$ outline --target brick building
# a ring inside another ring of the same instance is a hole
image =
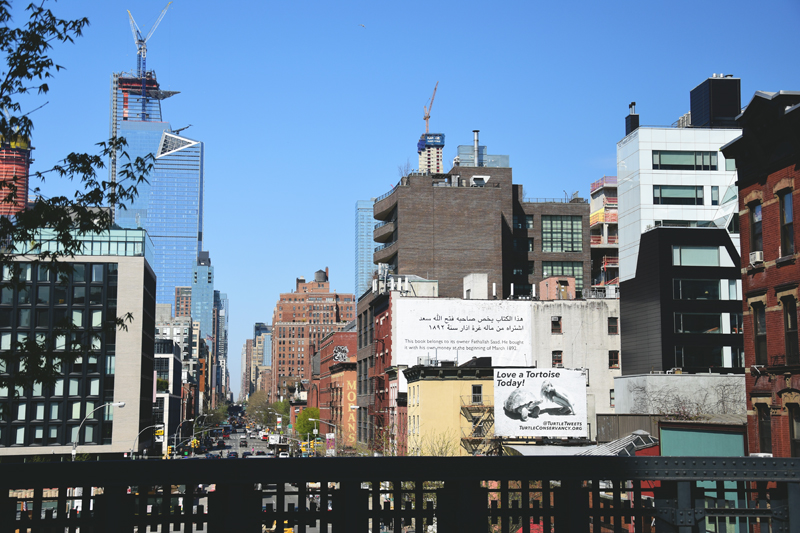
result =
[[[338,447],[353,447],[356,442],[356,370],[356,347],[357,335],[355,331],[333,332],[323,339],[315,358],[319,358],[319,368],[318,395],[314,406],[320,408],[320,419],[332,423],[333,427],[323,424],[319,433],[335,432]],[[312,406],[312,398],[309,392],[309,406]]]
[[[479,166],[457,165],[447,173],[413,173],[402,178],[398,186],[374,202],[373,215],[378,222],[372,235],[377,245],[373,258],[375,264],[386,263],[391,274],[412,275],[439,281],[440,297],[463,297],[463,276],[474,273],[488,274],[488,292],[502,299],[512,294],[519,295],[530,295],[534,285],[546,277],[565,275],[575,277],[578,291],[590,285],[589,204],[582,198],[548,199],[525,199],[522,186],[512,184],[512,168],[490,165],[479,161]],[[500,160],[507,161],[507,156],[495,156]]]
[[[272,381],[268,393],[271,402],[279,401],[295,390],[301,382],[312,380],[312,362],[311,357],[316,351],[322,339],[329,333],[343,329],[348,322],[355,320],[355,300],[353,294],[340,294],[331,289],[327,269],[317,271],[312,281],[307,282],[303,277],[297,278],[295,292],[281,293],[273,311],[272,330]]]
[[[800,352],[798,346],[797,307],[800,266],[797,262],[797,237],[793,229],[793,213],[800,205],[797,188],[800,180],[800,92],[781,92],[774,93],[756,92],[748,107],[737,119],[743,134],[722,148],[725,157],[737,160],[742,256],[745,364],[747,368],[746,387],[748,402],[748,438],[750,452],[771,454],[775,456],[800,456]]]
[[[191,287],[175,287],[175,317],[191,317],[192,315],[191,311],[192,307],[192,292]]]

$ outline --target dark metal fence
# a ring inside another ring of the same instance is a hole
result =
[[[792,459],[752,458],[572,457],[506,457],[420,458],[388,457],[376,458],[264,459],[0,464],[0,531],[63,532],[169,531],[258,532],[273,530],[355,532],[423,532],[622,533],[691,533],[704,531],[739,533],[800,532],[800,461]]]

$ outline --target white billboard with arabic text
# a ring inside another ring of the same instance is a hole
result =
[[[460,365],[475,357],[492,357],[492,366],[530,366],[532,349],[531,302],[514,301],[400,298],[395,301],[393,310],[396,327],[393,342],[394,357],[393,364],[415,366],[421,356],[434,360],[456,361]]]

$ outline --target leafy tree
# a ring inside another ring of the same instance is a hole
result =
[[[300,435],[304,435],[313,433],[313,430],[319,428],[319,422],[315,422],[308,419],[311,418],[319,419],[320,414],[319,409],[314,407],[304,409],[297,417],[294,428],[296,433]]]
[[[228,415],[228,405],[229,404],[225,403],[218,406],[214,409],[210,410],[206,413],[207,415],[203,420],[203,426],[214,426],[223,423],[227,419]]]
[[[284,399],[285,400],[271,403],[270,407],[277,412],[285,416],[289,416],[290,412],[290,404],[288,400]]]
[[[52,168],[32,173],[29,182],[44,182],[46,178],[67,179],[76,183],[76,192],[70,196],[45,196],[37,186],[25,189],[22,175],[0,182],[0,203],[15,205],[25,204],[29,193],[37,199],[15,217],[0,217],[0,268],[2,272],[1,289],[12,290],[24,287],[23,269],[13,261],[21,253],[28,255],[35,265],[44,265],[55,279],[65,283],[72,266],[61,260],[73,256],[82,249],[81,236],[105,232],[112,226],[112,216],[108,207],[122,208],[136,197],[138,185],[146,181],[146,176],[152,167],[152,156],[131,161],[124,151],[125,141],[119,138],[98,144],[98,154],[71,153]],[[27,6],[27,22],[19,26],[13,25],[11,0],[0,0],[0,142],[3,148],[30,144],[34,127],[29,112],[23,112],[21,98],[30,101],[49,92],[48,80],[64,67],[55,63],[49,54],[54,44],[72,43],[90,23],[86,18],[71,20],[60,19],[46,7],[48,0]],[[56,338],[71,338],[73,327],[66,319],[56,324],[52,337],[29,336],[28,340],[15,342],[10,349],[0,353],[0,367],[8,373],[0,376],[0,387],[7,387],[16,394],[35,383],[52,385],[65,364],[81,354],[70,347],[57,358],[52,354]],[[118,179],[110,181],[99,178],[98,173],[112,153],[117,153],[118,160],[129,162],[121,164]],[[104,328],[125,328],[125,323],[134,318],[129,314],[123,317],[114,317]],[[42,229],[48,230],[47,240],[58,243],[58,251],[43,251]]]

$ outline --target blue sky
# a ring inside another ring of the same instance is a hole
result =
[[[527,197],[560,197],[575,190],[587,197],[590,182],[615,172],[615,145],[622,137],[629,102],[636,101],[642,125],[668,125],[689,110],[689,90],[716,72],[741,77],[743,106],[757,90],[800,90],[796,55],[800,34],[789,29],[800,19],[800,2],[780,0],[761,5],[744,1],[596,2],[479,1],[399,2],[214,2],[203,0],[175,0],[148,45],[148,68],[155,69],[162,88],[182,92],[163,103],[163,115],[174,129],[193,124],[183,135],[205,142],[205,243],[215,267],[216,287],[230,296],[230,354],[232,387],[239,394],[240,351],[256,320],[269,322],[279,293],[293,290],[295,278],[329,266],[334,290],[352,293],[354,282],[354,202],[386,193],[398,180],[397,167],[408,160],[416,167],[416,142],[424,129],[423,110],[437,81],[439,85],[430,121],[431,131],[446,134],[445,161],[452,161],[458,144],[471,144],[473,128],[481,130],[481,141],[493,154],[509,154],[515,182],[523,184]],[[71,151],[88,151],[109,136],[110,73],[135,69],[136,54],[126,9],[130,9],[143,32],[148,32],[167,0],[133,2],[74,0],[53,5],[60,17],[87,16],[92,24],[75,44],[55,47],[52,58],[67,68],[50,83],[51,93],[25,101],[26,110],[50,102],[34,114],[35,171],[46,169]],[[40,186],[48,195],[69,192],[70,183],[51,180]]]

